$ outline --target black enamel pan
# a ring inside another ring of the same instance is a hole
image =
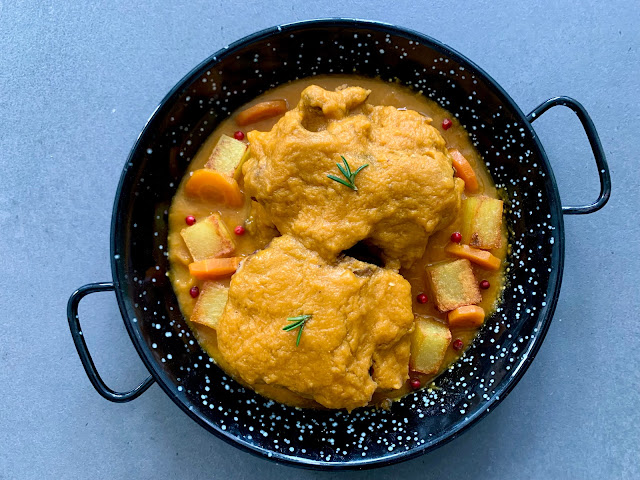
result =
[[[466,58],[440,42],[412,31],[384,24],[356,20],[328,19],[282,25],[253,34],[215,53],[182,79],[157,107],[129,154],[116,194],[111,227],[112,282],[87,284],[72,294],[68,306],[69,325],[82,362],[94,387],[106,399],[116,402],[132,401],[156,381],[181,409],[211,433],[245,450],[285,463],[324,469],[359,468],[386,465],[423,454],[456,437],[489,412],[513,389],[536,355],[551,321],[560,290],[564,255],[563,215],[592,213],[604,206],[610,196],[610,177],[604,153],[594,126],[582,105],[568,97],[551,98],[526,115],[491,77]],[[421,91],[453,113],[465,126],[498,185],[508,197],[505,210],[511,248],[503,301],[482,329],[477,339],[456,366],[436,379],[437,389],[412,393],[386,411],[362,408],[351,413],[295,409],[267,400],[233,381],[210,360],[194,339],[181,314],[167,276],[167,211],[180,180],[202,141],[235,109],[272,87],[306,76],[344,72],[395,80]],[[151,375],[130,392],[115,392],[101,380],[85,344],[77,314],[79,301],[87,294],[105,290],[114,291],[130,338]],[[600,177],[601,191],[596,202],[582,206],[562,206],[552,169],[531,123],[553,106],[565,106],[576,112],[590,141]]]

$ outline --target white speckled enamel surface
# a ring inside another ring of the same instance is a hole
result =
[[[130,146],[160,99],[189,69],[217,49],[253,31],[281,22],[328,15],[327,5],[276,3],[233,6],[201,4],[135,7],[109,2],[90,8],[46,2],[31,5],[0,1],[0,66],[3,167],[0,218],[5,235],[0,239],[0,249],[5,255],[0,303],[7,306],[2,330],[8,332],[0,349],[0,389],[5,393],[0,418],[0,478],[152,477],[157,478],[251,478],[258,470],[263,478],[333,476],[293,470],[255,458],[220,441],[183,414],[156,385],[131,404],[112,405],[94,393],[79,363],[63,316],[68,294],[84,283],[110,279],[109,228],[113,195]],[[434,10],[415,10],[415,5],[400,1],[393,9],[368,1],[365,16],[362,8],[338,6],[330,13],[373,18],[414,28],[453,46],[489,72],[527,113],[544,99],[561,93],[575,97],[586,106],[598,128],[612,169],[614,192],[610,205],[593,216],[565,218],[566,264],[563,286],[554,322],[532,367],[500,407],[459,439],[426,456],[374,472],[382,478],[412,477],[445,478],[453,471],[460,478],[633,478],[640,474],[637,457],[639,381],[637,371],[638,316],[638,227],[631,214],[640,207],[633,162],[638,150],[637,82],[639,61],[638,8],[619,2],[582,2],[579,6],[563,1],[521,9],[486,1],[465,7],[442,2]],[[426,439],[402,418],[376,414],[374,431],[355,436],[346,449],[335,450],[334,425],[342,414],[333,414],[321,425],[290,424],[292,432],[268,427],[285,420],[286,409],[273,405],[259,411],[249,402],[223,414],[226,428],[235,428],[246,409],[263,422],[251,435],[276,439],[282,453],[296,447],[300,436],[317,436],[327,444],[326,460],[375,444],[396,452]],[[554,167],[563,201],[571,205],[593,200],[597,191],[596,170],[579,124],[569,112],[556,107],[534,124]],[[120,390],[130,387],[146,374],[122,326],[112,294],[96,294],[83,301],[80,311],[87,342],[107,383]],[[525,274],[514,288],[514,296],[546,274],[526,266],[531,252],[515,240],[514,247]],[[521,196],[512,196],[513,214],[527,216],[539,206],[527,180],[520,178]],[[531,337],[507,337],[509,343],[492,344],[494,360],[519,356]],[[443,394],[437,393],[405,400],[418,416],[442,404],[451,405]],[[545,307],[544,297],[517,310],[499,313],[496,329]],[[556,238],[548,220],[530,226],[555,246]],[[161,317],[148,323],[160,336],[177,335]],[[198,408],[214,409],[204,377]],[[356,413],[346,433],[371,420],[364,410]],[[518,141],[521,125],[511,125],[501,142]],[[483,382],[476,394],[489,401],[491,384]],[[464,390],[471,377],[458,375],[452,385]],[[461,416],[467,415],[467,400],[455,401]],[[215,368],[195,355],[196,368]],[[225,380],[215,388],[236,389],[236,384]],[[340,475],[355,478],[373,474],[353,472]],[[163,356],[164,363],[176,361],[176,353]],[[376,429],[394,433],[381,439]],[[495,178],[510,187],[510,177]],[[462,361],[473,371],[471,356]],[[534,173],[538,167],[524,155]]]

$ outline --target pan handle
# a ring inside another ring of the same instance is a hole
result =
[[[532,123],[541,115],[549,109],[558,105],[565,106],[571,109],[578,117],[584,129],[592,149],[593,154],[597,165],[600,182],[600,193],[598,199],[593,203],[587,205],[577,206],[563,206],[562,209],[563,214],[587,214],[592,213],[600,209],[608,202],[611,192],[611,180],[610,173],[603,148],[593,122],[585,109],[579,102],[572,98],[565,96],[550,98],[537,107],[527,116],[527,120]]]
[[[67,313],[70,330],[77,350],[83,366],[88,377],[94,387],[99,394],[108,400],[118,403],[128,402],[136,398],[147,390],[153,384],[154,380],[152,376],[147,377],[143,382],[133,389],[127,392],[117,392],[108,387],[101,378],[95,366],[86,344],[78,317],[78,306],[81,299],[91,293],[116,290],[113,284],[104,282],[84,285],[78,289],[70,296],[67,307]]]

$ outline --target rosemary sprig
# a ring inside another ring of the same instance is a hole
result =
[[[361,165],[356,171],[352,173],[351,169],[345,157],[341,156],[344,166],[339,163],[336,164],[341,173],[345,177],[346,181],[334,175],[327,175],[327,177],[355,191],[359,190],[354,183],[356,175],[363,169],[370,164]]]
[[[305,314],[299,316],[287,318],[287,321],[292,323],[284,327],[283,330],[287,332],[294,330],[299,327],[299,330],[296,341],[296,346],[299,346],[300,340],[306,321],[310,319],[313,316],[309,314]]]

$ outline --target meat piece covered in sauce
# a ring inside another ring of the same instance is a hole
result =
[[[261,386],[281,387],[328,408],[344,408],[350,410],[368,403],[376,389],[388,390],[400,388],[407,379],[410,350],[410,333],[413,323],[411,285],[398,273],[343,256],[333,265],[329,264],[317,253],[309,250],[289,234],[273,239],[270,245],[247,258],[232,278],[226,307],[217,327],[218,348],[228,369],[239,379],[259,391]],[[289,318],[304,315],[306,320],[297,346],[299,330],[285,331]]]
[[[329,91],[317,86],[310,86],[303,91],[297,107],[286,113],[269,132],[252,131],[248,134],[252,155],[243,167],[246,193],[260,203],[281,233],[294,235],[308,248],[317,252],[328,261],[332,261],[343,251],[364,240],[380,248],[386,265],[390,267],[409,266],[423,255],[430,235],[449,224],[458,213],[464,182],[454,177],[452,163],[444,140],[428,118],[412,110],[402,110],[389,106],[373,106],[365,103],[370,90],[354,87]],[[336,164],[344,165],[343,156],[352,172],[366,164],[353,180],[355,190],[328,177],[342,175]]]

